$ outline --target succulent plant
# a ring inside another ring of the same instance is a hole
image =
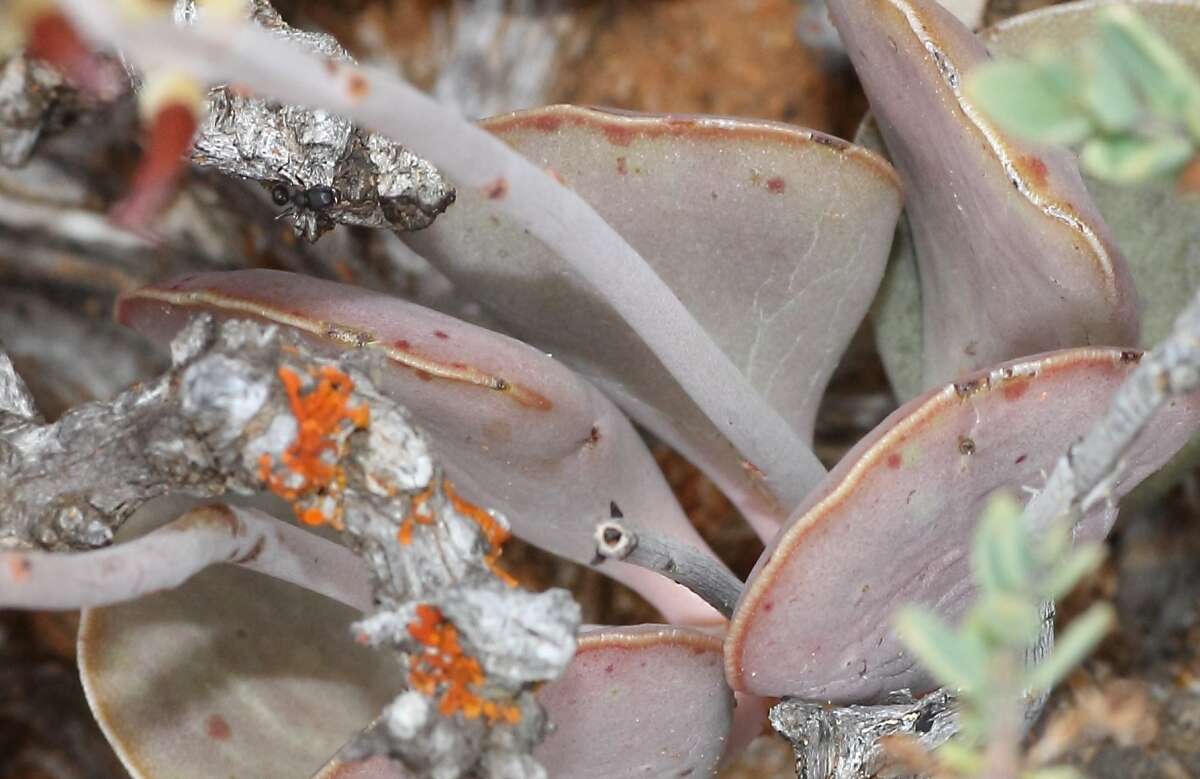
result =
[[[403,239],[484,307],[494,331],[377,292],[296,275],[257,270],[187,276],[128,293],[120,302],[120,320],[165,345],[196,316],[264,322],[295,333],[316,353],[374,353],[385,363],[375,388],[407,409],[465,499],[503,512],[517,536],[579,563],[597,565],[596,526],[619,511],[621,526],[669,551],[656,571],[613,560],[597,566],[643,594],[671,624],[588,628],[565,675],[541,688],[537,697],[557,727],[533,753],[552,776],[706,776],[762,727],[763,698],[791,697],[835,704],[872,704],[902,691],[921,696],[937,687],[896,636],[892,616],[901,604],[922,604],[950,622],[962,616],[976,588],[968,566],[976,524],[993,492],[1036,490],[1067,448],[1104,414],[1116,390],[1139,366],[1139,307],[1163,318],[1122,255],[1146,254],[1127,231],[1131,215],[1161,208],[1108,191],[1096,205],[1069,152],[1027,145],[990,124],[964,95],[963,78],[987,56],[983,39],[1019,49],[1060,36],[1062,15],[1093,13],[1091,1],[1009,24],[981,40],[932,0],[828,0],[829,10],[868,93],[881,136],[861,138],[892,158],[821,133],[773,123],[716,117],[631,115],[565,106],[536,109],[469,125],[379,70],[325,64],[252,28],[131,21],[101,4],[63,2],[88,33],[120,46],[134,64],[182,67],[207,82],[237,81],[270,96],[340,112],[430,159],[457,188],[457,199],[432,225]],[[80,637],[80,667],[93,712],[135,777],[236,775],[417,776],[423,768],[377,758],[361,765],[327,760],[407,685],[397,668],[348,640],[353,609],[225,565],[140,600],[86,610]],[[712,477],[768,545],[733,608],[663,577],[698,555],[724,583],[732,577],[691,527],[632,423],[674,446]],[[892,267],[875,315],[883,354],[903,404],[826,473],[811,449],[814,420],[826,383],[877,294],[890,251]],[[1102,540],[1116,520],[1116,501],[1175,455],[1200,427],[1200,396],[1173,399],[1124,453],[1121,474],[1075,526],[1078,540]],[[1154,22],[1195,30],[1195,7],[1146,0]],[[1169,209],[1196,208],[1165,191]]]

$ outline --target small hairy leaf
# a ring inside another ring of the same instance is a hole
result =
[[[971,612],[969,623],[974,630],[994,643],[1014,647],[1025,647],[1036,641],[1042,627],[1042,616],[1040,604],[1026,596],[1008,593],[985,594]],[[1027,588],[1034,582],[1021,582]]]
[[[931,612],[919,607],[905,607],[899,611],[896,620],[896,628],[898,636],[940,682],[946,686],[962,690],[977,688],[985,682],[987,654],[981,642],[971,634],[956,633]]]
[[[1011,496],[1002,493],[995,496],[990,500],[975,536],[972,562],[976,579],[986,592],[1000,593],[1020,590],[1034,570],[1034,561],[1030,552],[1029,536],[1021,520],[1021,507]]]
[[[1054,650],[1044,661],[1030,669],[1026,677],[1026,689],[1042,691],[1052,689],[1089,655],[1116,623],[1116,612],[1109,603],[1096,603],[1073,621],[1057,639]]]
[[[1093,138],[1084,144],[1080,153],[1081,164],[1088,173],[1099,178],[1121,183],[1131,183],[1140,181],[1175,170],[1187,161],[1194,153],[1193,144],[1187,139],[1177,135],[1162,135],[1154,137],[1122,136]]]
[[[957,740],[952,740],[938,748],[937,755],[939,762],[963,776],[974,776],[979,774],[983,767],[983,757],[978,751]]]
[[[1182,57],[1148,24],[1129,8],[1114,6],[1103,13],[1100,19],[1100,39],[1103,56],[1112,59],[1132,80],[1156,113],[1167,116],[1186,118],[1194,133],[1200,133],[1200,81]]]
[[[1050,600],[1057,600],[1069,593],[1083,577],[1098,567],[1106,555],[1104,547],[1098,544],[1089,544],[1069,552],[1063,558],[1052,565],[1046,570],[1042,584],[1042,596]]]
[[[1109,133],[1127,130],[1142,117],[1142,110],[1136,94],[1126,75],[1114,60],[1097,53],[1092,52],[1092,69],[1086,82],[1081,88],[1081,97],[1101,129]]]
[[[967,82],[967,95],[1006,130],[1035,141],[1070,145],[1085,139],[1093,130],[1091,120],[1070,92],[1064,91],[1061,83],[1037,63],[1012,60],[1001,60],[980,67]]]

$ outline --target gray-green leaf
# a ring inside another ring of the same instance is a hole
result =
[[[1185,137],[1166,135],[1149,138],[1126,136],[1109,138],[1099,137],[1087,141],[1081,149],[1080,160],[1084,169],[1090,174],[1103,179],[1120,183],[1130,183],[1143,180],[1175,170],[1191,158],[1194,152],[1192,144]]]
[[[988,655],[979,640],[969,635],[961,635],[955,632],[932,613],[920,607],[905,607],[899,611],[896,621],[896,631],[902,641],[919,660],[942,684],[957,689],[968,690],[978,688],[986,681],[985,668]]]
[[[985,592],[996,593],[1021,590],[1033,572],[1034,562],[1031,554],[1028,534],[1021,520],[1021,509],[1014,499],[1006,495],[996,495],[989,503],[975,536],[972,563],[977,580]]]
[[[1080,105],[1073,100],[1070,92],[1060,89],[1061,82],[1038,64],[1012,60],[1000,60],[979,67],[968,79],[966,85],[968,97],[978,105],[1004,129],[1028,138],[1046,143],[1075,144],[1088,137],[1092,131],[1092,123]]]
[[[1052,688],[1065,677],[1091,653],[1116,622],[1115,610],[1109,603],[1096,603],[1073,621],[1056,641],[1056,645],[1052,653],[1041,663],[1029,670],[1026,676],[1026,687],[1031,690],[1044,691]]]

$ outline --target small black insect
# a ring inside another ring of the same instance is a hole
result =
[[[291,193],[288,186],[281,184],[275,184],[271,190],[271,194],[274,204],[281,207],[287,205],[291,199]]]
[[[305,207],[316,210],[323,210],[329,208],[337,203],[337,193],[331,187],[325,186],[315,186],[302,193],[306,203]]]
[[[304,190],[282,183],[276,183],[271,190],[271,196],[274,203],[279,206],[285,206],[290,205],[298,209],[306,209],[318,211],[326,210],[338,202],[337,192],[331,187],[324,185],[317,185]]]

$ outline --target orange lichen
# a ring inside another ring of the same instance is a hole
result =
[[[476,689],[486,681],[479,660],[464,653],[455,626],[447,620],[439,609],[427,604],[419,604],[416,609],[417,619],[408,625],[408,633],[424,648],[412,656],[408,680],[413,689],[430,698],[439,698],[439,713],[447,717],[460,713],[468,719],[486,718],[490,723],[504,722],[515,725],[521,717],[518,707],[508,702],[498,702],[481,696]]]
[[[260,477],[272,491],[292,504],[297,517],[307,524],[316,525],[327,523],[341,530],[342,496],[345,485],[345,472],[339,464],[348,434],[369,425],[369,409],[365,406],[350,407],[349,403],[354,387],[353,381],[336,367],[327,365],[312,373],[317,385],[309,392],[302,395],[302,376],[285,366],[279,367],[278,374],[287,394],[291,411],[298,424],[297,435],[280,457],[282,468],[277,468],[270,454],[262,455],[259,462]]]
[[[403,546],[411,545],[414,524],[429,525],[434,522],[434,517],[431,513],[421,510],[434,493],[434,484],[430,483],[424,490],[413,497],[409,511],[402,521],[396,537]]]
[[[497,562],[503,551],[503,545],[511,535],[507,529],[486,511],[459,496],[450,480],[445,479],[443,484],[445,493],[455,510],[476,522],[481,529],[489,545],[489,550],[483,559],[488,568],[509,587],[515,587],[517,583],[516,579],[501,568]]]

